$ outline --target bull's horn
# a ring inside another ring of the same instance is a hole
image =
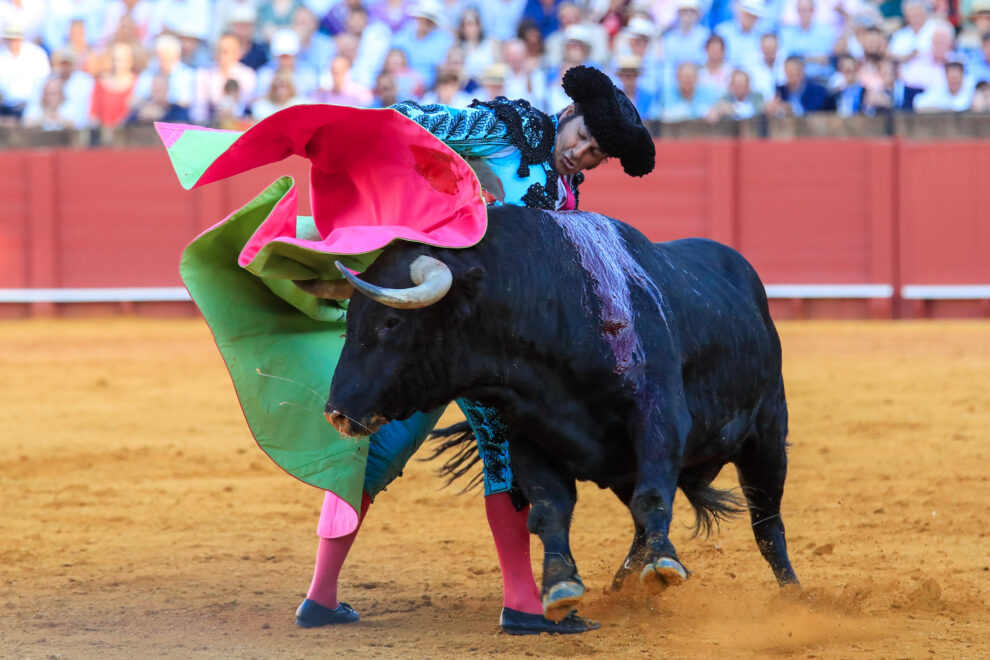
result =
[[[382,288],[362,281],[343,266],[339,261],[335,262],[338,269],[355,289],[375,301],[390,307],[405,309],[422,308],[433,304],[441,299],[449,290],[452,284],[452,274],[447,265],[437,259],[421,254],[410,265],[410,275],[415,287],[401,289]]]
[[[349,299],[354,292],[354,288],[351,283],[345,280],[328,280],[312,279],[310,280],[293,280],[294,284],[305,292],[320,298],[339,300],[344,300]]]

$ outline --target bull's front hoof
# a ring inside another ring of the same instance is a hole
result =
[[[676,560],[666,557],[662,557],[648,563],[640,573],[640,583],[648,590],[655,593],[660,592],[671,586],[676,586],[684,582],[688,576],[687,570]]]
[[[552,621],[560,621],[577,608],[578,603],[585,592],[585,587],[580,581],[564,581],[553,584],[542,597],[542,602],[544,610],[544,616]]]

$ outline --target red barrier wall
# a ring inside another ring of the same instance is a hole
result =
[[[730,244],[749,258],[768,285],[890,285],[894,297],[866,298],[804,296],[772,301],[775,316],[897,316],[990,314],[988,303],[968,300],[901,300],[901,285],[990,285],[990,227],[985,220],[990,192],[980,181],[990,169],[990,143],[903,143],[897,140],[722,141],[658,142],[656,171],[642,179],[627,178],[616,161],[591,172],[582,190],[581,206],[629,221],[655,240],[702,235]],[[177,264],[182,248],[196,234],[240,207],[282,174],[294,175],[300,187],[301,212],[308,213],[306,161],[295,158],[193,191],[181,190],[163,149],[0,151],[0,289],[178,286]],[[0,304],[0,317],[52,312],[52,303]],[[59,306],[60,313],[80,313],[95,306]],[[142,306],[160,310],[164,305],[151,303]]]

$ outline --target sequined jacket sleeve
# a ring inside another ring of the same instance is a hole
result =
[[[421,105],[410,100],[389,106],[414,121],[440,139],[461,156],[485,157],[512,145],[505,123],[501,121],[491,109],[484,107],[461,109],[438,104]]]

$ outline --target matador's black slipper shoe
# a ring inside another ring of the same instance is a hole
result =
[[[296,622],[299,627],[310,628],[328,625],[350,623],[358,621],[360,617],[358,613],[346,603],[340,602],[336,608],[332,609],[325,607],[314,601],[306,598],[296,611]]]
[[[539,614],[531,614],[503,607],[500,619],[500,625],[506,633],[514,635],[529,635],[545,633],[554,634],[576,634],[599,629],[600,623],[578,616],[575,610],[559,621],[555,622]]]

